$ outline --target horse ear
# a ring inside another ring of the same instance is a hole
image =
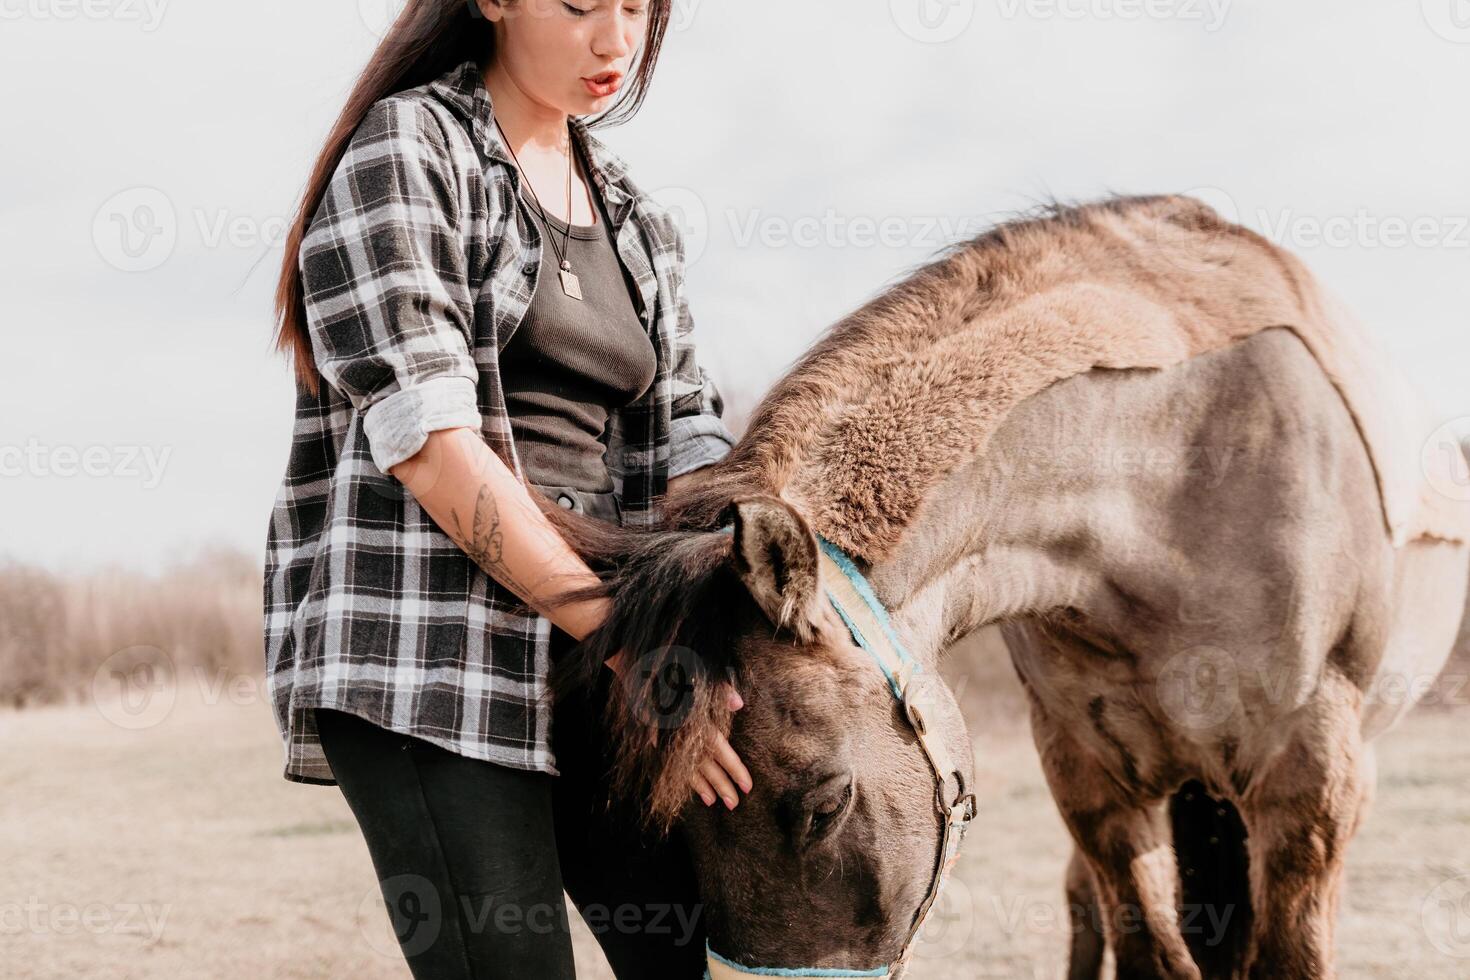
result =
[[[771,495],[756,495],[733,499],[733,539],[732,558],[736,572],[759,606],[775,626],[791,628],[801,642],[811,642],[816,635],[820,596],[818,547],[815,534],[806,519],[786,501]]]

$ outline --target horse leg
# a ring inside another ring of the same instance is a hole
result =
[[[1359,765],[1360,792],[1358,805],[1354,814],[1353,822],[1347,835],[1349,841],[1354,837],[1365,819],[1376,795],[1377,781],[1376,751],[1371,743],[1363,743],[1360,748]],[[1346,878],[1346,873],[1338,873],[1332,893],[1329,913],[1331,922],[1335,923],[1339,920],[1341,900]]]
[[[1240,802],[1247,826],[1252,900],[1255,913],[1247,974],[1254,980],[1313,980],[1334,976],[1333,957],[1334,929],[1346,848],[1366,806],[1365,778],[1371,771],[1371,761],[1365,759],[1359,731],[1361,695],[1348,681],[1329,669],[1313,701],[1299,710],[1288,744],[1251,782]]]
[[[1086,753],[1070,736],[1042,720],[1036,734],[1043,765],[1053,796],[1092,876],[1098,910],[1108,945],[1113,949],[1118,980],[1201,980],[1179,928],[1176,904],[1176,867],[1167,818],[1161,805],[1145,805],[1123,798],[1118,786],[1103,774],[1097,760]],[[1091,955],[1086,941],[1074,941],[1073,954]],[[1087,963],[1074,960],[1073,977],[1096,975],[1076,972]]]
[[[1194,960],[1207,980],[1234,980],[1242,976],[1251,934],[1250,878],[1246,828],[1237,807],[1229,800],[1211,795],[1199,780],[1188,780],[1171,796],[1170,807],[1173,843],[1179,867],[1181,927]]]
[[[1068,980],[1100,980],[1106,947],[1093,873],[1081,851],[1074,847],[1067,871],[1066,890],[1072,933],[1072,941],[1069,959]]]

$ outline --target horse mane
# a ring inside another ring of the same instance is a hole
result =
[[[1162,366],[1182,342],[1250,332],[1262,323],[1300,320],[1305,269],[1293,255],[1188,196],[1116,196],[1074,205],[1052,200],[953,245],[831,326],[772,387],[753,412],[746,435],[708,477],[709,495],[683,505],[681,519],[696,527],[712,525],[721,502],[716,488],[778,494],[802,510],[817,531],[871,565],[891,555],[927,493],[955,468],[982,454],[989,435],[1016,403],[1041,385],[1043,371],[1105,366],[1110,342],[1135,366]],[[1174,319],[1175,311],[1186,311],[1198,324]]]
[[[732,500],[751,493],[781,496],[800,508],[816,530],[861,560],[874,563],[892,550],[927,490],[977,449],[964,427],[975,423],[944,402],[962,387],[996,385],[990,364],[965,362],[966,351],[986,342],[973,333],[981,314],[996,313],[1063,282],[1108,276],[1134,289],[1188,289],[1190,282],[1234,261],[1242,274],[1295,282],[1302,273],[1286,253],[1189,197],[1115,197],[1075,206],[1054,202],[955,245],[826,330],[759,403],[742,438],[727,456],[664,500],[662,520],[652,527],[618,527],[538,500],[549,520],[601,579],[599,583],[561,596],[563,603],[605,597],[612,607],[606,622],[552,669],[549,697],[595,683],[606,659],[622,649],[637,663],[628,684],[615,684],[605,715],[615,747],[614,794],[641,802],[649,825],[667,832],[691,794],[688,776],[705,756],[712,732],[729,732],[730,715],[717,680],[739,678],[731,638],[759,612],[731,564],[731,536],[717,532],[730,521]],[[670,670],[690,681],[678,724],[649,724],[644,707],[657,698]],[[923,408],[896,409],[884,393],[897,384],[925,394]],[[1156,255],[1140,255],[1138,234],[1156,234]]]

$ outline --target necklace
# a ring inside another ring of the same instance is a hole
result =
[[[508,138],[496,118],[496,124],[531,195],[544,226],[548,232],[547,236],[559,261],[558,274],[563,291],[568,296],[577,300],[583,299],[578,278],[572,271],[568,257],[568,249],[570,234],[572,157],[571,134],[568,128],[567,159],[567,199],[568,229],[563,234],[562,248],[557,247],[555,229],[547,219],[544,209],[540,204],[534,188],[521,167]]]

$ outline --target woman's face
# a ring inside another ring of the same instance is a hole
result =
[[[627,75],[640,43],[646,35],[650,0],[477,0],[481,12],[497,26],[497,69],[506,73],[518,89],[537,102],[570,115],[585,115],[607,109],[627,82]]]

